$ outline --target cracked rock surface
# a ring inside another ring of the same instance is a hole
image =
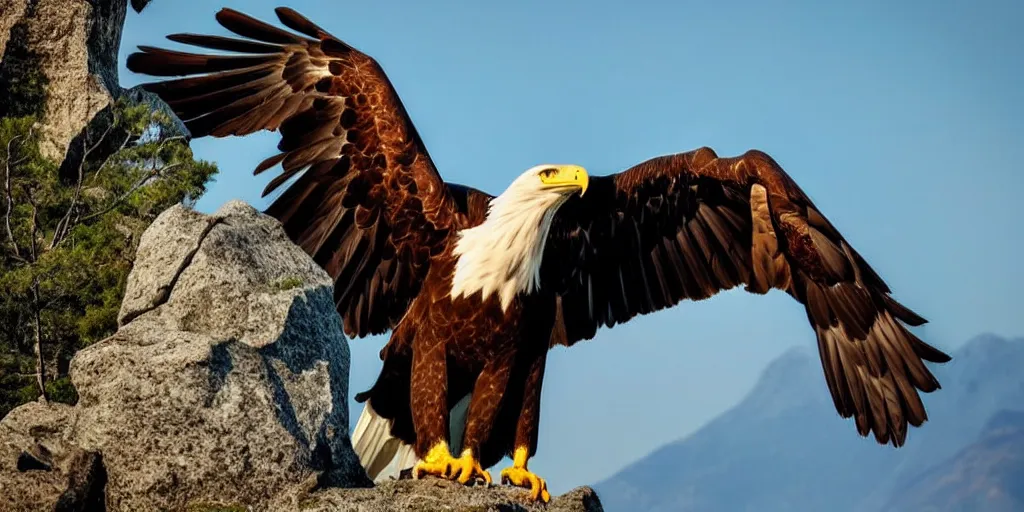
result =
[[[115,335],[76,354],[69,373],[80,394],[78,443],[86,450],[101,450],[108,468],[108,506],[126,509],[157,509],[210,500],[249,504],[264,503],[280,491],[313,478],[327,485],[368,485],[348,438],[348,393],[349,349],[333,304],[331,278],[286,236],[277,221],[236,200],[209,217],[178,205],[161,214],[141,239],[120,315],[123,324]]]
[[[0,435],[0,444],[9,447],[0,470],[0,487],[10,482],[3,471],[13,470],[22,485],[29,479],[53,491],[37,497],[25,510],[48,509],[68,488],[71,477],[88,482],[90,459],[77,463],[87,469],[73,475],[37,453],[38,433],[50,432],[42,441],[57,447],[50,452],[100,453],[107,510],[176,510],[221,503],[262,509],[278,494],[308,491],[319,486],[371,486],[350,445],[347,411],[349,351],[334,304],[331,278],[287,237],[277,221],[236,200],[209,217],[178,205],[162,213],[142,237],[121,310],[121,327],[113,336],[78,352],[72,361],[69,375],[80,396],[76,407],[34,404],[29,418],[39,417],[49,426],[33,430],[12,425],[18,435]],[[20,407],[0,424],[27,420]],[[89,496],[89,490],[78,489],[72,496]],[[15,468],[16,460],[22,451],[22,469]]]

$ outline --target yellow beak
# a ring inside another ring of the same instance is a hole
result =
[[[540,173],[540,178],[542,182],[546,187],[571,188],[579,188],[581,197],[589,186],[589,175],[583,167],[576,165],[553,165],[550,169],[546,169]]]

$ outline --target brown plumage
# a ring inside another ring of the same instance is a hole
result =
[[[145,87],[166,101],[195,137],[245,135],[261,130],[280,130],[279,152],[256,167],[257,174],[280,164],[282,171],[263,191],[266,196],[290,179],[296,179],[267,210],[284,224],[287,233],[337,280],[336,301],[350,336],[378,335],[393,327],[417,293],[432,258],[443,248],[457,210],[391,84],[377,63],[326,32],[288,8],[276,10],[284,24],[309,38],[273,27],[230,9],[220,10],[216,19],[230,31],[259,41],[190,34],[168,35],[171,40],[208,48],[246,53],[242,55],[197,55],[143,46],[127,60],[128,69],[156,76],[200,75],[150,84]]]
[[[696,151],[651,159],[614,176],[593,178],[587,196],[563,205],[549,237],[544,270],[560,291],[559,308],[565,331],[552,341],[556,344],[570,345],[594,337],[597,327],[626,322],[632,317],[670,307],[685,299],[700,300],[742,284],[748,292],[763,294],[774,288],[783,290],[805,306],[809,321],[815,330],[826,381],[841,417],[854,417],[861,436],[872,432],[879,443],[904,444],[908,423],[918,427],[928,418],[917,390],[931,393],[940,385],[922,361],[947,362],[950,357],[920,340],[903,325],[920,326],[926,321],[894,300],[887,285],[829,222],[796,183],[768,155],[754,150],[736,158],[719,158],[711,149],[703,148]]]
[[[287,234],[335,278],[335,299],[346,333],[353,337],[394,331],[381,353],[384,364],[375,386],[357,396],[390,422],[391,434],[416,448],[423,471],[466,481],[507,455],[515,455],[517,470],[502,475],[517,485],[533,486],[536,498],[546,496],[543,482],[525,470],[525,458],[535,453],[540,397],[546,354],[552,345],[570,345],[595,336],[597,329],[741,285],[754,294],[780,288],[804,305],[817,337],[824,373],[838,413],[854,418],[858,432],[899,447],[905,441],[908,425],[920,426],[927,418],[919,393],[940,388],[923,361],[944,362],[950,357],[918,339],[906,328],[926,321],[891,298],[889,288],[772,158],[755,150],[735,158],[718,158],[710,148],[655,158],[617,174],[592,178],[564,166],[523,174],[527,186],[563,191],[552,215],[539,269],[539,290],[519,293],[506,310],[488,291],[452,298],[453,280],[460,257],[456,249],[461,234],[487,221],[493,195],[442,180],[389,80],[375,61],[288,8],[275,10],[288,32],[226,8],[216,15],[221,25],[243,38],[182,34],[168,36],[173,41],[236,54],[200,55],[146,47],[128,57],[128,69],[149,75],[186,77],[145,85],[166,100],[196,137],[242,135],[261,130],[280,131],[279,152],[256,167],[256,174],[281,165],[264,195],[292,181],[266,211],[280,220]],[[432,450],[448,437],[448,411],[472,392],[463,443],[468,459],[443,458]]]

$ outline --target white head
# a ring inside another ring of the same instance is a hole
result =
[[[470,296],[479,290],[483,301],[492,293],[498,293],[504,311],[519,292],[530,293],[538,289],[540,284],[540,270],[545,244],[555,212],[571,195],[578,192],[582,196],[590,182],[587,172],[581,166],[545,164],[532,167],[513,181],[504,192],[490,202],[486,220],[478,226],[460,231],[454,252],[458,259],[452,282],[451,297]]]

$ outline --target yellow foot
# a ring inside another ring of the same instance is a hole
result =
[[[481,480],[488,485],[492,484],[492,479],[488,471],[484,470],[480,463],[473,457],[472,450],[466,449],[460,458],[456,460],[454,470],[458,476],[457,481],[463,484],[473,481]]]
[[[457,458],[452,457],[445,442],[440,442],[433,447],[424,458],[413,467],[413,477],[418,479],[425,475],[431,475],[460,482],[465,484],[472,480],[482,480],[489,485],[492,481],[489,473],[483,469],[479,462],[473,456],[471,450],[464,451],[461,457]]]
[[[547,488],[546,481],[527,469],[527,462],[529,455],[529,450],[525,447],[521,446],[516,448],[513,458],[513,466],[505,469],[501,472],[502,483],[507,483],[529,489],[534,500],[539,500],[545,503],[550,502],[550,494]]]
[[[501,472],[502,482],[526,488],[531,491],[531,498],[546,503],[550,501],[550,494],[545,480],[525,468],[513,466],[505,469]]]

